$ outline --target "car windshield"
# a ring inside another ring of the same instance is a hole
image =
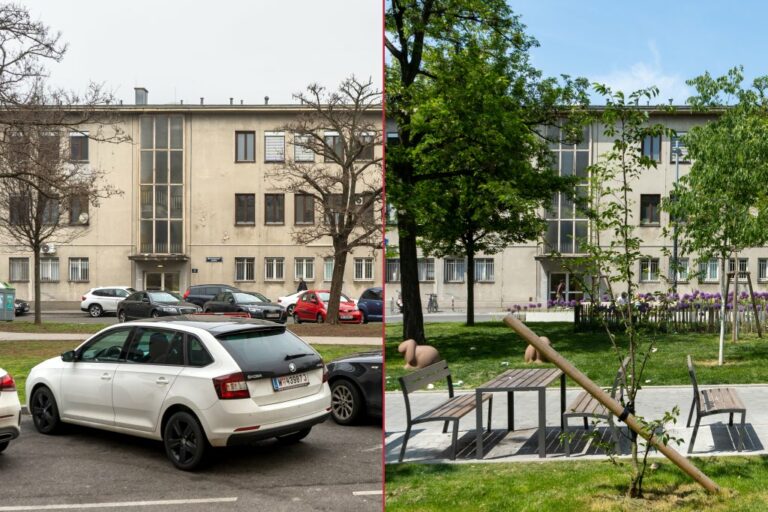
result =
[[[323,302],[328,303],[330,299],[330,293],[328,292],[318,292],[317,295]],[[353,302],[351,299],[344,294],[340,294],[340,302]]]
[[[301,366],[320,363],[321,358],[310,346],[296,336],[281,327],[277,329],[258,330],[217,336],[223,346],[235,360],[244,372],[261,372],[267,374],[276,372],[283,368],[287,360],[294,360],[303,364]]]
[[[163,292],[147,292],[152,302],[175,303],[181,302],[181,298],[169,292]]]
[[[244,304],[260,303],[265,302],[259,297],[254,294],[246,293],[241,293],[237,292],[232,294],[233,295],[237,303]]]

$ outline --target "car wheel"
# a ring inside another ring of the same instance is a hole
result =
[[[90,316],[96,318],[96,317],[100,317],[103,313],[103,308],[98,304],[91,304],[88,309]]]
[[[288,306],[286,310],[288,316],[292,316],[294,312],[295,306],[296,305],[292,304]]]
[[[354,384],[345,380],[336,380],[331,387],[331,410],[333,418],[336,423],[343,425],[350,425],[356,421],[362,409],[362,401],[360,393]]]
[[[154,318],[158,318],[160,316],[158,311],[157,310],[153,310],[151,313],[151,317]]]
[[[318,313],[316,318],[316,322],[319,324],[324,322],[324,319],[321,313]]]
[[[9,441],[3,441],[5,442],[0,442],[0,452],[4,451],[9,445]]]
[[[49,388],[43,386],[35,390],[31,398],[31,413],[35,427],[41,434],[53,434],[58,430],[61,424],[57,406],[53,394]]]
[[[298,314],[294,313],[293,314],[293,319],[295,324],[300,324],[301,322],[300,318],[299,318]]]
[[[276,439],[282,444],[293,444],[300,441],[306,437],[311,431],[311,427],[292,433],[284,435],[276,436]]]
[[[366,312],[361,310],[361,323],[366,324],[368,323],[368,317],[366,313]]]
[[[187,471],[195,469],[204,463],[208,449],[208,442],[198,421],[191,413],[180,411],[173,414],[169,419],[164,429],[163,440],[167,456],[178,469]]]
[[[122,322],[126,322],[126,314],[124,310],[120,310],[119,312],[118,310],[118,321],[122,323]]]

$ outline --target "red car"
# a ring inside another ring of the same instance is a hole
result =
[[[300,296],[293,310],[293,318],[295,323],[300,323],[303,321],[313,321],[318,323],[322,323],[326,320],[327,312],[327,304],[330,299],[330,292],[326,290],[308,290]],[[345,300],[345,295],[340,296],[339,313],[339,320],[343,323],[362,323],[362,314],[358,309],[355,303],[350,300]]]

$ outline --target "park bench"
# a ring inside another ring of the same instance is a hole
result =
[[[745,421],[746,409],[737,392],[734,388],[714,388],[699,390],[692,358],[688,354],[687,359],[689,373],[692,383],[694,396],[686,427],[689,427],[695,410],[696,414],[696,421],[688,449],[688,454],[692,453],[701,418],[705,416],[720,414],[729,414],[729,426],[733,428],[733,418],[735,413],[741,413],[741,432],[736,428],[738,439],[737,451],[741,451],[743,447],[743,441],[745,433]]]
[[[570,439],[567,433],[569,418],[578,417],[583,418],[584,430],[588,430],[588,418],[602,419],[607,421],[618,454],[620,447],[620,443],[617,430],[613,421],[613,414],[592,395],[586,391],[582,391],[569,405],[563,415],[563,427],[565,455],[570,457]],[[625,357],[618,370],[610,392],[611,398],[616,398],[617,391],[622,391],[626,386],[625,375],[629,357]]]
[[[399,463],[403,460],[409,436],[413,425],[419,423],[438,421],[444,422],[443,433],[447,432],[449,422],[453,422],[451,453],[451,459],[455,461],[459,421],[464,416],[476,409],[476,397],[474,393],[455,396],[453,386],[451,374],[447,362],[443,360],[403,376],[398,379],[403,393],[407,424],[399,459]],[[442,380],[444,377],[447,381],[448,391],[448,399],[440,404],[414,417],[411,410],[409,394],[414,391],[425,388],[430,384]],[[482,401],[489,400],[488,415],[488,428],[490,431],[492,404],[492,394],[483,394]],[[479,431],[477,435],[483,435]]]

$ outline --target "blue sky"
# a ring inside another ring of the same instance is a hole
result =
[[[731,67],[742,64],[748,81],[757,76],[768,75],[768,30],[764,27],[768,14],[768,3],[756,1],[672,0],[663,1],[647,0],[640,2],[593,0],[510,0],[509,4],[527,26],[526,32],[536,38],[541,45],[531,53],[533,64],[547,75],[567,74],[586,77],[628,92],[655,84],[660,88],[659,103],[664,103],[672,97],[675,104],[683,104],[692,91],[684,82],[707,71],[716,76],[722,75]]]

